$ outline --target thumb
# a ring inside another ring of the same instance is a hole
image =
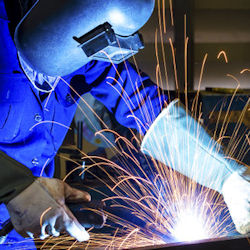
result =
[[[91,201],[91,197],[89,193],[84,191],[82,191],[78,189],[73,188],[66,183],[64,181],[64,189],[65,201],[68,202],[78,203],[83,202],[89,202]]]

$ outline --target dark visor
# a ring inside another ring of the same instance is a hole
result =
[[[138,52],[139,50],[144,48],[144,47],[141,35],[138,32],[130,36],[120,36],[114,33],[114,31],[109,23],[104,23],[79,38],[73,37],[74,40],[81,44],[79,45],[86,55],[90,60],[111,61],[116,64],[118,64],[132,56]]]

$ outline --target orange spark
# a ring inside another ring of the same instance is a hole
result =
[[[49,162],[50,158],[48,158],[44,164],[41,171],[40,176],[41,177],[44,171],[45,167],[46,167],[48,162]]]
[[[223,55],[226,63],[228,63],[228,59],[225,51],[222,50],[222,52],[221,50],[217,56],[217,60],[218,59],[222,56],[220,55]]]
[[[47,212],[48,212],[53,208],[51,207],[48,208],[41,214],[40,219],[40,226],[42,229],[43,223],[43,218]]]
[[[242,74],[246,72],[250,72],[250,69],[246,68],[247,69],[244,69],[239,73]]]
[[[68,128],[66,129],[71,130],[73,129],[61,123],[54,121],[44,120],[46,121],[42,121],[37,123],[30,128],[29,131],[31,131],[37,126],[41,124],[52,123],[52,124],[56,124],[63,127]]]
[[[169,0],[170,8],[171,22],[172,26],[174,26],[174,22],[173,13],[173,7],[172,0]]]

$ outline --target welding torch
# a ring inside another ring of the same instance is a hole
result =
[[[68,203],[66,204],[78,221],[84,228],[94,228],[98,229],[103,227],[106,221],[106,216],[104,212],[105,203],[101,201],[90,201],[92,202],[72,203]],[[10,219],[9,219],[3,223],[2,228],[1,230],[0,228],[0,244],[4,242],[9,233],[14,229],[13,225]]]

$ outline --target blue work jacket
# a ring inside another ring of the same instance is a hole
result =
[[[144,133],[149,127],[161,110],[164,102],[167,99],[165,95],[159,95],[159,90],[143,72],[139,74],[134,66],[127,62],[117,65],[105,62],[92,61],[70,75],[63,77],[49,94],[45,94],[33,86],[24,73],[19,63],[15,46],[9,32],[8,25],[8,18],[5,12],[4,7],[3,0],[0,0],[0,116],[0,150],[24,165],[31,170],[34,176],[53,177],[54,169],[53,159],[61,145],[74,116],[80,96],[87,92],[89,92],[106,106],[109,111],[113,113],[119,123],[127,127],[137,129],[140,133]],[[8,217],[7,211],[3,203],[0,207],[0,224],[4,222]]]

